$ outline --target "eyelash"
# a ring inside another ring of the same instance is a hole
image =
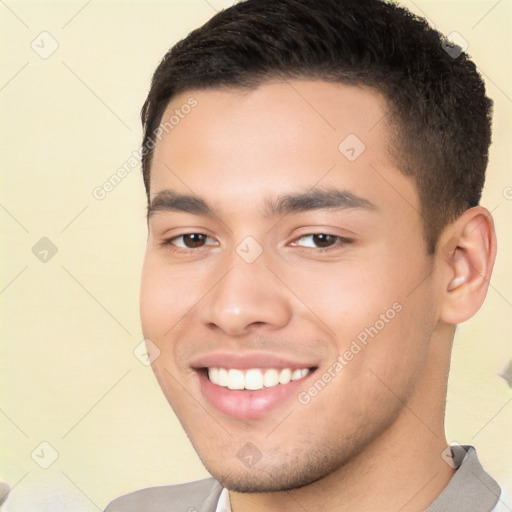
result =
[[[293,241],[292,244],[298,243],[296,242],[307,237],[311,237],[319,235],[325,235],[337,239],[337,242],[326,248],[316,247],[316,248],[296,246],[302,252],[308,252],[312,250],[317,253],[325,253],[353,243],[353,239],[352,239],[337,235],[333,235],[329,233],[320,232],[316,233],[309,233],[302,235]],[[210,238],[206,233],[194,232],[186,233],[169,238],[163,240],[160,245],[171,250],[172,252],[184,254],[189,254],[196,253],[204,248],[204,246],[195,249],[193,248],[187,248],[177,247],[172,243],[177,239],[183,238],[188,235],[199,235]]]

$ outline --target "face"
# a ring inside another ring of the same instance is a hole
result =
[[[434,266],[424,243],[418,195],[413,182],[399,171],[388,154],[385,100],[372,89],[315,81],[296,81],[288,83],[266,83],[251,91],[225,90],[190,91],[174,98],[163,117],[163,123],[178,111],[184,113],[156,145],[151,170],[151,200],[148,241],[141,288],[141,315],[144,335],[154,356],[152,367],[166,396],[208,471],[230,490],[261,492],[288,489],[308,484],[339,470],[397,421],[414,392],[427,361],[431,336],[436,326],[436,297],[429,280]]]

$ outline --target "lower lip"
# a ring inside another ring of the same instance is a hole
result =
[[[230,416],[242,419],[256,419],[264,416],[292,397],[296,397],[304,383],[313,372],[308,373],[306,377],[285,384],[254,391],[248,390],[231,390],[225,387],[214,384],[201,372],[198,373],[201,390],[206,399],[219,411]]]

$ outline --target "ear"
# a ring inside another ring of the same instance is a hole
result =
[[[452,224],[445,231],[439,241],[438,253],[439,261],[442,266],[440,274],[442,278],[442,294],[440,308],[440,319],[449,324],[456,325],[469,319],[476,313],[483,303],[487,292],[496,254],[496,237],[493,219],[490,212],[485,208],[478,206],[467,210]]]

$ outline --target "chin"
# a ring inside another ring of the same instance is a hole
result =
[[[243,493],[265,493],[285,491],[304,487],[324,478],[342,467],[350,457],[341,455],[331,449],[327,451],[321,450],[314,453],[310,452],[295,457],[291,456],[282,457],[280,461],[275,459],[265,463],[264,457],[249,469],[235,457],[227,467],[228,459],[224,460],[224,465],[210,463],[203,460],[203,463],[210,474],[224,487],[231,491]]]
[[[231,491],[242,493],[268,493],[292,490],[309,485],[324,477],[325,475],[314,477],[309,472],[289,474],[280,472],[277,474],[267,473],[263,475],[261,470],[257,476],[248,472],[242,472],[218,475],[212,474],[220,483],[224,487]]]

